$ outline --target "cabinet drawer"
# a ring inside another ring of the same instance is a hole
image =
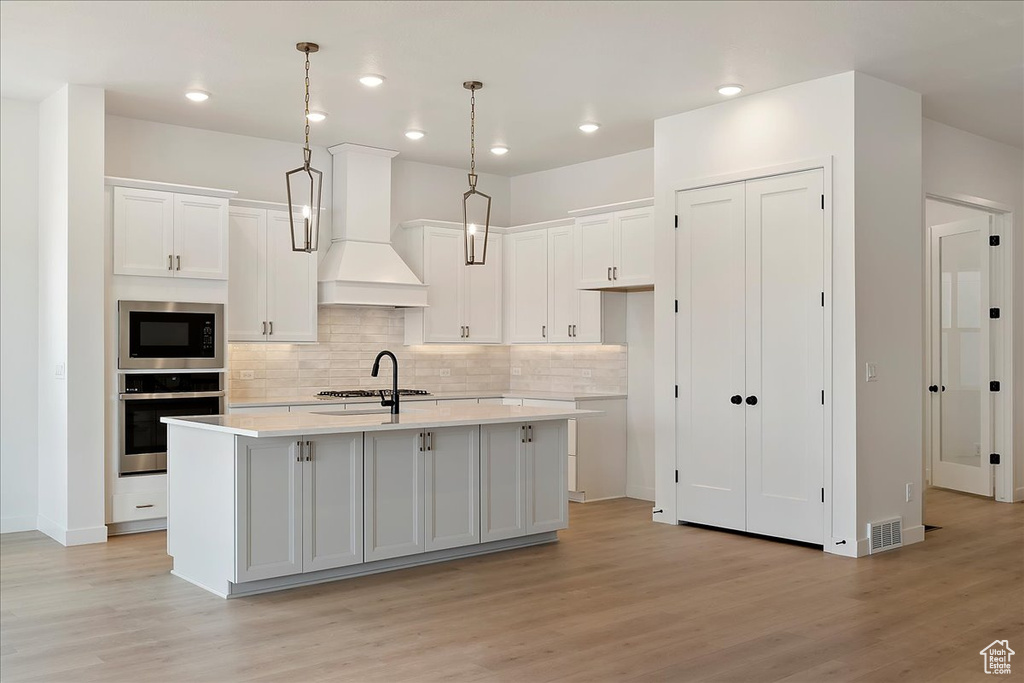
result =
[[[116,494],[112,495],[112,522],[117,523],[131,521],[167,517],[167,502],[166,493],[162,491],[136,493]]]

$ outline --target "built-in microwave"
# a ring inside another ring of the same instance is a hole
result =
[[[221,368],[225,366],[224,304],[135,301],[118,301],[119,326],[118,349],[118,369],[176,369]]]

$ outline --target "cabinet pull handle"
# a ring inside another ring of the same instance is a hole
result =
[[[313,456],[314,442],[310,441],[305,441],[306,451],[305,461],[310,462],[313,460]]]
[[[181,259],[180,255],[176,255],[176,270],[180,271],[181,269]]]
[[[168,256],[168,268],[167,266],[168,271],[174,270],[173,269],[173,257],[170,253]]]
[[[612,271],[612,278],[613,280],[617,280],[617,267],[613,267]]]
[[[521,443],[526,443],[526,426],[524,425],[522,426],[521,427]]]
[[[432,432],[427,432],[427,451],[432,451]]]
[[[422,452],[425,450],[425,436],[423,432],[422,432],[420,433],[419,434],[419,451]]]
[[[154,504],[145,504],[141,505],[138,505],[134,506],[138,509],[142,509],[155,507],[154,506]]]
[[[297,462],[303,462],[303,442],[300,440],[296,442],[297,450]]]
[[[527,425],[527,441],[528,443],[532,443],[533,439],[533,429],[532,425]]]
[[[267,333],[267,325],[266,321],[263,321],[262,326],[262,335],[266,335]]]
[[[608,266],[607,275],[607,280],[610,281],[612,280],[612,268]]]
[[[752,406],[757,405],[758,401],[757,397],[755,395],[751,395],[746,398],[746,402],[747,404]]]
[[[574,338],[578,336],[577,333],[577,325],[575,324],[572,325],[572,330],[573,334],[572,335]]]
[[[269,335],[273,335],[273,322],[271,321],[270,320],[268,324],[269,328]]]
[[[470,338],[470,327],[468,326],[466,326],[466,337],[467,339]]]
[[[568,325],[567,326],[567,336],[570,337],[572,336],[572,325],[570,324]]]
[[[743,398],[742,396],[737,394],[738,395],[733,395],[730,399],[731,403],[735,405],[739,405],[743,403]]]
[[[542,338],[546,338],[546,325],[542,325]]]

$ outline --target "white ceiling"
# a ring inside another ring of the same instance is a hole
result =
[[[312,103],[331,113],[327,121],[313,126],[314,145],[350,141],[400,150],[403,158],[453,166],[468,164],[468,94],[460,83],[471,78],[486,83],[478,98],[479,171],[511,175],[550,168],[652,146],[654,119],[716,103],[719,83],[742,82],[747,94],[854,69],[923,93],[925,116],[1014,146],[1024,145],[1024,2],[46,2],[5,2],[0,3],[0,88],[4,97],[40,100],[67,81],[106,88],[108,113],[181,125],[286,140],[302,140],[302,56],[293,45],[302,40],[319,42],[322,51],[312,57]],[[355,80],[366,71],[387,75],[386,85],[370,91]],[[198,106],[182,96],[189,86],[211,91],[213,98]],[[584,118],[601,122],[601,131],[588,137],[575,128]],[[424,128],[428,136],[414,144],[401,134],[409,127]],[[486,149],[499,141],[512,149],[504,158],[493,157]]]

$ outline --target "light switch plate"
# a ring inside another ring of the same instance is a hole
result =
[[[451,369],[449,368],[442,368],[439,373],[441,377],[450,377],[451,375]]]
[[[57,363],[55,367],[55,377],[58,379],[65,379],[66,375],[66,369],[64,363]]]
[[[511,374],[515,376],[518,376],[522,374],[522,370],[521,367],[517,367],[515,366],[511,368]]]
[[[583,378],[591,378],[592,376],[592,370],[588,368],[584,369],[583,369],[581,374]]]
[[[876,363],[866,363],[866,382],[873,382],[877,381],[878,377],[878,369]]]
[[[254,370],[241,370],[238,377],[242,380],[252,380],[255,378],[255,374]]]

